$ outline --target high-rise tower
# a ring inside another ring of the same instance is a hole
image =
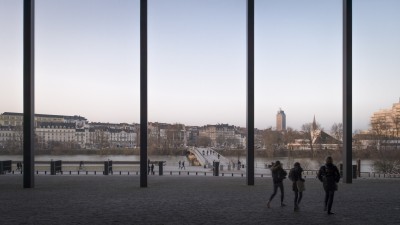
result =
[[[276,117],[276,127],[277,131],[281,131],[286,130],[286,116],[283,110],[279,109],[279,110]]]

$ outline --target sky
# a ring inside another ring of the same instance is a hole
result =
[[[139,0],[36,0],[35,43],[35,112],[43,114],[82,115],[92,122],[139,123],[139,77]],[[225,123],[246,127],[246,0],[148,0],[148,111],[149,121],[198,125]],[[330,130],[332,124],[342,122],[342,0],[255,0],[255,128],[263,129],[276,126],[276,113],[280,108],[286,112],[287,126],[300,130],[302,124],[311,122],[314,116],[325,130]],[[377,110],[391,107],[400,97],[399,79],[400,66],[400,0],[353,0],[353,129],[368,129],[370,116]],[[0,0],[0,112],[22,112],[22,0]]]

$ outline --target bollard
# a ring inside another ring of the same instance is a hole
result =
[[[77,172],[78,176],[80,173],[79,169]]]
[[[128,176],[130,174],[129,170],[128,172]]]
[[[358,170],[357,165],[352,165],[352,178],[355,179],[357,178]]]
[[[233,172],[232,174],[232,178],[234,176]]]
[[[213,162],[213,176],[219,176],[219,168],[220,170],[219,166],[220,166],[219,162]]]
[[[196,172],[196,175],[198,175],[198,172]]]
[[[71,175],[71,171],[69,171],[70,176]]]
[[[172,175],[172,171],[170,171],[170,175]]]
[[[188,170],[187,175],[189,175],[189,171]]]
[[[158,162],[159,170],[159,176],[162,176],[163,174],[163,162],[161,161],[162,162]]]
[[[96,171],[94,171],[94,175],[96,175]]]
[[[121,175],[121,171],[120,170],[119,175]]]
[[[88,171],[86,171],[86,175],[88,175]]]
[[[261,174],[261,177],[263,177],[263,174]]]
[[[179,175],[181,175],[181,171],[179,171]]]

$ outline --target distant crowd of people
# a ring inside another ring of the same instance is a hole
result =
[[[328,156],[325,161],[325,165],[321,166],[317,174],[317,178],[322,182],[325,193],[324,204],[323,210],[327,212],[328,216],[334,214],[332,211],[332,206],[334,197],[334,193],[338,190],[338,183],[340,179],[340,174],[338,168],[333,163],[332,157]],[[303,170],[299,162],[295,162],[293,167],[290,171],[288,176],[292,184],[292,189],[294,193],[294,211],[299,211],[299,205],[303,197],[303,193],[305,190],[305,180],[302,176]],[[271,203],[276,194],[278,189],[280,190],[280,203],[281,207],[287,206],[284,202],[284,189],[283,180],[286,179],[287,173],[282,167],[281,161],[277,161],[272,164],[270,168],[272,173],[273,188],[273,192],[270,197],[267,203],[267,207],[270,208],[271,207]]]

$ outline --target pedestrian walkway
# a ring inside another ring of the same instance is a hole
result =
[[[266,203],[272,191],[272,178],[256,178],[254,187],[246,185],[246,178],[238,177],[190,176],[149,176],[147,188],[139,188],[140,176],[35,176],[35,189],[22,189],[22,175],[2,175],[0,179],[0,224],[4,225],[23,224],[119,224],[294,224],[298,225],[323,224],[399,224],[400,206],[400,179],[360,179],[354,180],[353,184],[339,184],[339,190],[335,196],[333,211],[337,214],[330,216],[323,211],[323,199],[324,195],[321,183],[316,179],[306,179],[306,188],[299,212],[293,212],[293,194],[288,180],[284,181],[286,207],[280,208],[279,203],[279,194],[272,202],[270,210],[266,207]]]

